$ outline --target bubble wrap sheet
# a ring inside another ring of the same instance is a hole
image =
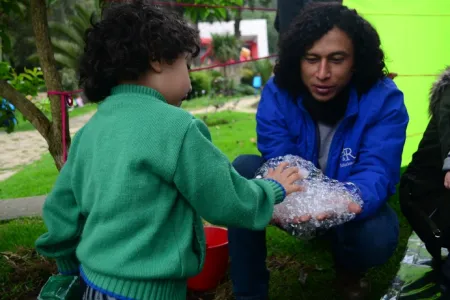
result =
[[[256,173],[256,178],[265,178],[270,168],[276,168],[281,162],[288,162],[290,167],[298,167],[304,178],[295,183],[305,187],[304,191],[293,193],[287,196],[283,202],[275,206],[273,217],[275,225],[295,236],[301,239],[311,239],[323,232],[332,227],[349,221],[355,217],[355,214],[348,211],[349,204],[353,202],[356,203],[362,207],[362,201],[359,195],[359,190],[353,183],[344,183],[327,177],[312,163],[300,157],[291,155],[287,155],[268,160]],[[310,216],[311,218],[305,222],[299,222],[298,219],[303,216]],[[317,218],[324,214],[330,216],[324,220],[318,220]]]

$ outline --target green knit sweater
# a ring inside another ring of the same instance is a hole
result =
[[[170,300],[185,299],[187,278],[196,275],[202,269],[205,255],[205,240],[201,217],[214,224],[259,230],[265,228],[271,219],[274,204],[282,201],[285,191],[278,183],[266,180],[246,180],[235,171],[224,154],[211,143],[209,131],[203,123],[184,110],[167,104],[159,93],[149,88],[132,85],[121,85],[114,88],[110,97],[100,104],[97,112],[91,119],[76,135],[71,146],[68,159],[44,205],[43,215],[48,231],[36,241],[37,252],[55,259],[61,273],[76,273],[80,267],[82,276],[94,287],[113,296],[147,300]]]

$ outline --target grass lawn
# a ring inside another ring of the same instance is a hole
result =
[[[202,97],[194,98],[194,99],[187,101],[183,101],[183,102],[181,107],[187,110],[199,109],[200,108],[207,107],[213,105],[219,105],[234,100],[239,99],[239,97],[231,97],[219,96],[211,98],[208,96],[204,96]]]
[[[268,245],[268,265],[272,272],[271,281],[271,300],[298,299],[335,299],[333,290],[330,283],[334,276],[331,257],[328,251],[323,251],[324,243],[319,241],[304,242],[294,238],[274,227],[270,226],[267,233]],[[227,156],[231,160],[240,154],[249,153],[257,153],[255,141],[255,126],[254,115],[250,114],[230,112],[222,112],[212,115],[207,115],[205,120],[212,134],[213,141]],[[44,194],[48,193],[57,176],[57,172],[50,157],[46,154],[41,160],[25,168],[15,175],[0,183],[0,198],[23,197]],[[39,218],[0,223],[0,251],[7,251],[20,252],[21,247],[32,247],[34,241],[44,230],[44,225]],[[387,264],[370,272],[370,277],[372,281],[372,299],[380,299],[396,273],[410,233],[410,229],[400,213],[397,196],[393,196],[390,202],[401,218],[400,245],[396,253]],[[42,280],[46,280],[48,271],[51,266],[47,261],[40,260],[28,251],[26,255],[44,266],[44,273],[27,280],[28,285],[19,283],[15,278],[20,270],[12,269],[4,257],[0,257],[0,283],[0,295],[7,295],[3,289],[8,288],[10,299],[13,294],[9,290],[14,289],[16,294],[39,284]],[[230,285],[226,280],[219,290],[215,300],[231,300]],[[305,285],[299,281],[300,271],[308,274]],[[202,299],[214,299],[206,297]]]

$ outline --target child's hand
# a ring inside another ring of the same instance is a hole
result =
[[[294,192],[302,191],[304,188],[294,183],[294,182],[304,178],[300,174],[298,168],[294,167],[286,168],[288,165],[287,161],[279,165],[276,169],[269,169],[268,173],[266,177],[274,180],[278,182],[283,186],[286,191],[286,196]]]
[[[448,189],[450,189],[450,172],[449,170],[446,174],[444,181],[444,186]]]

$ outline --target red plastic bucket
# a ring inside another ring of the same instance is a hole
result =
[[[228,240],[227,229],[213,226],[205,226],[204,228],[206,239],[206,254],[204,266],[201,272],[196,276],[188,279],[188,289],[195,291],[206,291],[211,290],[217,287],[221,280],[225,276],[228,266]]]

